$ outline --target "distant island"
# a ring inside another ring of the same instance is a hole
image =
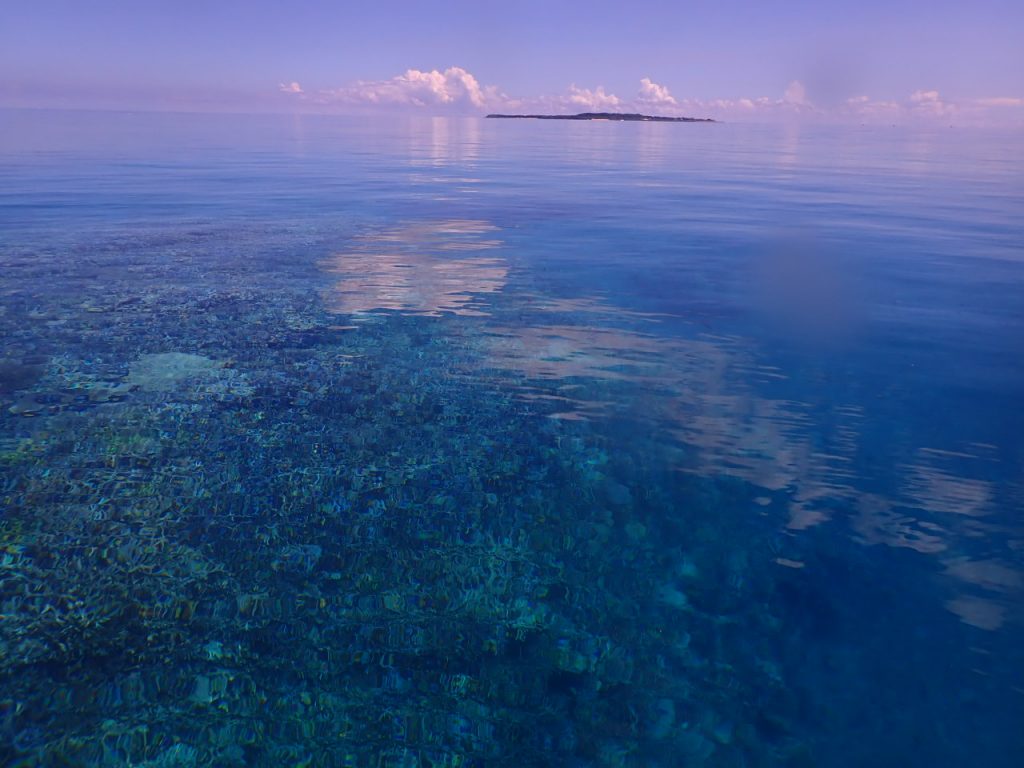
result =
[[[713,123],[718,121],[708,118],[652,116],[635,113],[586,112],[573,115],[552,115],[530,114],[523,115],[487,114],[486,118],[509,119],[573,120],[593,120],[663,122],[682,122],[686,123],[703,122]]]

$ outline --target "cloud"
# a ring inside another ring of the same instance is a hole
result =
[[[783,101],[788,104],[802,106],[808,104],[805,86],[799,81],[793,80],[787,87],[784,93]]]
[[[612,110],[621,105],[623,100],[613,94],[606,93],[602,85],[593,90],[578,87],[574,84],[570,86],[569,93],[565,100],[567,104],[597,111]]]
[[[280,91],[313,109],[407,108],[427,111],[478,114],[486,112],[570,114],[585,111],[639,112],[675,116],[711,117],[728,120],[790,120],[796,118],[827,121],[896,122],[939,120],[981,124],[1011,120],[1021,113],[1014,107],[1024,107],[1024,98],[1005,96],[980,98],[958,104],[945,100],[937,89],[918,89],[902,100],[879,100],[863,94],[826,106],[812,102],[802,81],[792,80],[780,95],[703,100],[674,96],[666,86],[644,76],[634,97],[624,99],[600,85],[590,88],[573,84],[563,93],[512,99],[493,85],[484,85],[468,70],[454,66],[442,70],[410,70],[385,80],[359,81],[336,89],[308,92],[297,81],[279,83]]]
[[[930,119],[949,116],[956,111],[956,106],[944,101],[937,90],[915,90],[905,101],[883,100],[873,99],[866,95],[860,95],[848,98],[834,116],[838,118],[852,118],[867,122],[881,121],[890,122],[903,122],[909,120]]]
[[[669,115],[733,117],[743,115],[813,110],[802,85],[794,80],[787,89],[784,98],[767,98],[705,101],[676,98],[667,87],[646,76],[640,80],[638,90],[633,98],[623,98],[599,85],[590,89],[573,84],[563,93],[529,98],[510,98],[495,86],[484,85],[466,69],[453,66],[442,71],[436,69],[427,71],[412,69],[389,79],[357,82],[339,88],[314,92],[305,91],[297,82],[279,84],[279,90],[312,107],[337,108],[387,107],[469,112],[498,111],[522,113],[569,113],[587,111],[646,112]]]
[[[669,88],[646,77],[641,79],[637,95],[631,100],[622,99],[600,87],[593,90],[571,86],[569,92],[564,96],[517,103],[517,106],[528,106],[541,110],[563,112],[581,109],[634,112],[653,112],[659,114],[703,117],[710,116],[728,119],[740,117],[780,117],[786,115],[812,113],[817,110],[807,97],[804,87],[799,81],[792,81],[781,98],[766,97],[704,100],[677,98],[671,94]]]
[[[646,104],[656,106],[675,106],[678,102],[670,93],[668,88],[653,82],[650,78],[641,78],[641,85],[637,101],[642,104]]]
[[[452,66],[442,71],[436,69],[428,71],[410,69],[400,75],[384,80],[358,81],[343,87],[311,93],[304,91],[298,83],[280,83],[279,90],[308,103],[320,105],[428,108],[472,112],[501,110],[530,112],[539,111],[562,113],[585,111],[625,111],[656,108],[663,109],[675,107],[679,104],[666,87],[646,78],[641,79],[637,98],[630,100],[621,98],[600,85],[590,88],[573,84],[561,94],[521,99],[512,99],[494,86],[485,86],[471,73],[464,68]]]
[[[954,114],[957,110],[956,106],[944,101],[937,90],[918,90],[910,95],[909,102],[910,110],[918,115],[937,117],[944,117]]]
[[[900,116],[903,108],[898,102],[883,100],[874,100],[866,95],[859,95],[847,99],[839,111],[839,116],[851,116],[860,120],[885,120],[889,121]]]
[[[474,76],[463,68],[454,66],[442,71],[437,70],[425,71],[410,69],[402,74],[386,80],[370,81],[358,81],[352,85],[319,94],[318,101],[378,105],[401,105],[418,107],[483,108],[499,102],[503,98],[494,86],[482,86]]]
[[[844,105],[829,117],[855,119],[866,122],[881,121],[892,123],[923,122],[940,120],[965,125],[1001,124],[1013,119],[1017,111],[1008,108],[1024,106],[1024,99],[1013,97],[998,97],[982,98],[956,103],[946,100],[937,89],[918,89],[901,101],[887,100],[875,100],[863,95],[847,99]]]
[[[808,98],[805,86],[799,81],[794,80],[790,82],[780,97],[742,97],[734,99],[695,100],[687,99],[680,99],[676,102],[682,111],[695,116],[707,115],[721,119],[790,119],[794,116],[822,115],[822,111]]]
[[[1024,106],[1024,98],[1010,97],[990,97],[988,98],[981,98],[976,100],[977,104],[984,107],[1017,107]]]

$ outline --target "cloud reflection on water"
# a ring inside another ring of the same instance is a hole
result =
[[[324,270],[342,276],[326,296],[329,311],[340,314],[362,314],[382,310],[391,310],[429,316],[449,312],[459,315],[486,315],[479,300],[480,295],[500,291],[506,283],[508,267],[500,257],[478,255],[498,248],[502,243],[491,236],[497,228],[485,222],[468,220],[448,220],[437,222],[411,224],[360,237],[351,249],[333,256],[322,264]]]
[[[938,558],[956,591],[945,606],[967,624],[990,631],[1002,626],[1024,593],[1024,576],[1001,558],[972,555],[987,534],[979,525],[996,503],[998,491],[989,480],[956,472],[966,459],[992,460],[983,446],[971,445],[958,454],[922,447],[904,464],[898,466],[892,491],[866,490],[856,462],[866,448],[864,409],[856,404],[833,405],[825,425],[810,403],[765,395],[766,386],[788,378],[782,371],[764,364],[753,340],[737,336],[671,332],[664,316],[627,311],[600,297],[559,298],[519,291],[513,303],[496,301],[509,287],[509,270],[495,226],[482,220],[452,220],[406,225],[358,238],[353,247],[325,262],[325,269],[341,277],[327,297],[332,312],[354,314],[388,310],[435,317],[447,314],[480,318],[480,368],[466,372],[476,378],[491,376],[496,384],[526,403],[541,406],[550,418],[581,421],[619,415],[660,435],[677,470],[706,477],[734,476],[768,492],[759,503],[771,506],[787,534],[798,537],[815,526],[846,523],[853,538],[866,546],[884,545]],[[785,556],[778,561],[792,568],[803,564]]]
[[[765,489],[787,506],[781,523],[792,537],[823,524],[845,524],[859,543],[905,549],[939,559],[955,593],[945,606],[967,624],[986,631],[1000,628],[1024,595],[1024,575],[1000,558],[973,556],[987,536],[977,522],[993,511],[999,491],[987,478],[962,475],[946,465],[950,452],[921,447],[907,464],[896,466],[896,485],[890,493],[867,492],[856,461],[869,447],[864,428],[869,415],[857,404],[831,407],[827,428],[810,403],[762,395],[765,384],[785,378],[777,369],[761,364],[751,340],[701,333],[690,339],[657,331],[658,316],[625,313],[597,299],[535,301],[529,325],[494,328],[488,338],[488,364],[520,377],[519,395],[529,401],[547,400],[556,410],[550,416],[570,420],[593,419],[619,414],[669,436],[685,448],[676,461],[678,470],[706,477],[733,476]],[[970,445],[956,456],[961,467],[965,459],[990,460],[984,446]],[[547,322],[565,316],[570,309],[576,324]],[[791,567],[803,566],[798,560],[783,557],[776,562]]]

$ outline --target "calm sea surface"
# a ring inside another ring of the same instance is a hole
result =
[[[216,116],[6,111],[0,123],[0,764],[23,766],[929,766],[1020,766],[1024,734],[1024,136],[958,129]]]

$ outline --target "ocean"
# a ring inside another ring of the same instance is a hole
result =
[[[210,115],[0,111],[0,763],[13,766],[822,766],[1019,766],[1024,741],[1024,135],[951,126],[854,126],[511,121],[472,118]]]

